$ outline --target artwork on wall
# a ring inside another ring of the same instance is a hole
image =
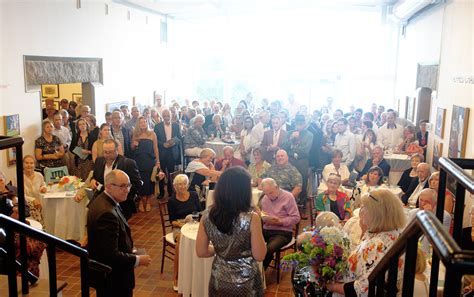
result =
[[[59,85],[57,84],[45,84],[41,86],[42,98],[59,98]]]
[[[20,125],[19,114],[14,114],[16,115],[12,115],[4,116],[4,125],[5,135],[8,136],[19,136],[20,134]],[[11,148],[6,150],[7,154],[7,162],[8,166],[12,166],[16,164],[16,153],[14,148]]]
[[[106,111],[108,112],[112,112],[116,109],[120,109],[120,106],[125,105],[129,106],[129,102],[127,101],[122,101],[118,102],[108,103],[106,106]]]
[[[436,118],[435,135],[441,138],[445,137],[444,136],[445,118],[446,113],[446,109],[438,107],[437,110]]]
[[[436,170],[439,170],[439,159],[442,155],[443,149],[443,143],[435,139],[433,145],[432,165]]]
[[[451,124],[449,139],[449,145],[448,156],[451,158],[462,158],[465,156],[465,152],[468,128],[469,116],[469,108],[462,107],[453,105]]]
[[[72,100],[79,103],[82,103],[82,93],[72,93]]]
[[[407,97],[408,99],[407,110],[407,114],[406,119],[412,122],[416,121],[415,120],[415,110],[416,98],[414,97]]]

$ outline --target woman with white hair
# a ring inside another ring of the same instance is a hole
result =
[[[203,124],[205,123],[205,119],[203,115],[197,114],[190,122],[191,126],[186,132],[183,138],[184,152],[186,156],[191,156],[195,157],[199,156],[202,150],[207,139],[206,133],[203,128]]]
[[[362,230],[364,234],[360,243],[348,258],[349,268],[354,277],[353,281],[344,283],[336,282],[326,284],[329,291],[343,294],[346,296],[368,296],[369,285],[368,280],[369,275],[377,265],[400,235],[406,223],[406,218],[401,201],[389,189],[379,189],[363,195],[361,199],[360,222]],[[401,282],[404,262],[403,258],[399,258],[398,281]]]
[[[189,189],[194,191],[197,187],[200,191],[203,186],[211,181],[216,181],[222,172],[216,170],[212,162],[216,155],[213,149],[205,148],[201,151],[199,159],[196,159],[190,162],[184,172],[189,176],[190,181],[189,184]]]
[[[341,184],[341,176],[333,174],[328,177],[327,182],[327,190],[321,193],[316,197],[314,202],[317,213],[324,211],[328,211],[332,212],[337,215],[340,220],[347,221],[352,215],[352,211],[350,207],[350,202],[349,197],[345,193],[338,190],[338,189]]]
[[[216,138],[223,138],[225,131],[224,123],[223,123],[221,115],[217,114],[213,114],[215,115],[212,118],[212,122],[207,128],[207,134],[211,139]]]
[[[191,214],[197,211],[197,212],[201,211],[199,199],[197,193],[193,191],[188,191],[189,178],[184,174],[179,174],[174,178],[173,183],[174,190],[172,195],[168,202],[169,219],[172,223],[174,239],[176,243],[174,261],[174,271],[173,288],[175,289],[177,285],[179,261],[179,248],[180,228],[186,223],[192,220]]]

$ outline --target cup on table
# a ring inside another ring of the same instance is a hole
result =
[[[192,215],[193,222],[197,223],[199,222],[199,218],[200,214],[198,211],[193,211],[191,215]]]

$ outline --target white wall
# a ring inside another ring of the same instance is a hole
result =
[[[75,1],[0,1],[0,86],[8,84],[8,88],[0,88],[0,116],[19,113],[20,117],[21,133],[25,140],[24,150],[26,154],[33,154],[34,141],[40,134],[40,125],[41,121],[39,93],[25,93],[23,65],[23,55],[75,57],[90,57],[103,58],[104,76],[104,86],[96,89],[96,113],[101,123],[106,103],[127,100],[131,102],[133,95],[143,104],[151,103],[153,91],[157,89],[164,89],[161,82],[167,75],[167,48],[160,44],[160,16],[148,14],[117,4],[109,3],[109,14],[105,15],[105,4],[109,0],[82,1],[82,8],[77,10]],[[0,155],[0,168],[11,176],[15,167],[6,168],[6,153],[2,151]],[[130,10],[130,21],[126,16]],[[0,128],[3,133],[3,120]]]
[[[439,62],[439,70],[437,98],[432,101],[430,121],[434,127],[437,107],[447,108],[443,143],[443,156],[448,156],[448,151],[452,110],[453,105],[470,107],[471,111],[466,148],[466,158],[474,158],[474,84],[453,83],[453,76],[474,76],[474,47],[473,43],[474,37],[473,25],[474,13],[474,2],[463,0],[451,0],[447,3],[420,17],[414,22],[409,24],[406,31],[406,36],[400,40],[398,63],[396,91],[397,98],[414,95],[416,80],[417,63]],[[428,150],[428,159],[431,163],[433,142],[435,138],[439,140],[432,129]]]

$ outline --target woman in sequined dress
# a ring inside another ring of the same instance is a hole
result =
[[[204,213],[200,223],[196,243],[196,252],[199,257],[215,257],[213,262],[209,287],[209,296],[263,296],[262,278],[257,261],[262,261],[266,253],[266,247],[263,236],[260,217],[251,208],[251,177],[242,167],[234,167],[225,171],[221,176],[214,192],[214,204],[209,211]],[[211,240],[213,245],[210,245]]]

